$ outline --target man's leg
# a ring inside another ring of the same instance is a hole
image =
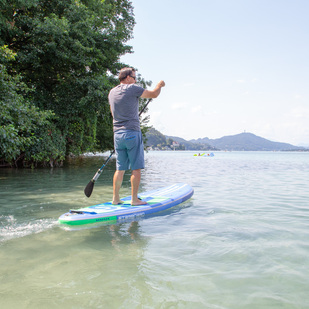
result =
[[[116,170],[114,174],[113,181],[113,199],[112,204],[118,204],[123,202],[120,199],[119,192],[122,184],[123,178],[125,171],[126,170]]]
[[[131,204],[135,206],[140,205],[144,205],[148,203],[138,199],[138,191],[141,178],[141,169],[137,169],[132,171],[131,180],[132,202]]]

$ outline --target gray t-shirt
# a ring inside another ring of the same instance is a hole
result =
[[[120,84],[111,90],[108,97],[113,117],[113,131],[125,130],[129,130],[140,131],[139,113],[138,109],[139,105],[139,98],[142,94],[145,89],[135,84]]]

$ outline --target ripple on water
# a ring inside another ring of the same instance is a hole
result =
[[[0,216],[0,222],[1,226],[0,235],[0,242],[4,242],[11,239],[23,237],[33,234],[42,232],[52,228],[58,225],[58,221],[54,219],[44,219],[32,220],[29,222],[24,222],[22,223],[15,219],[13,215],[8,216]]]

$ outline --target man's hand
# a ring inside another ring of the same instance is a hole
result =
[[[161,91],[161,88],[165,86],[165,83],[162,79],[156,86],[154,90],[144,90],[143,94],[140,96],[143,98],[157,98],[159,95]]]
[[[165,86],[165,83],[162,79],[158,84],[157,86],[160,87],[160,88]]]

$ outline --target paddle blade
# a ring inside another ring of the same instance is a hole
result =
[[[85,195],[89,198],[91,196],[94,186],[94,182],[91,180],[87,185],[84,190]]]

